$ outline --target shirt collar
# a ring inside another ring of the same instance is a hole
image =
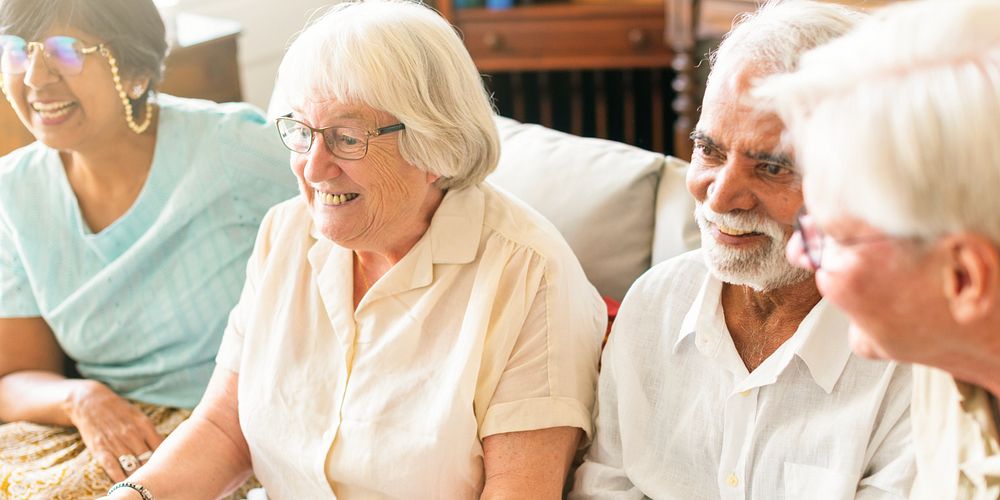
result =
[[[372,299],[426,286],[433,281],[433,264],[465,264],[473,261],[477,257],[485,216],[485,193],[477,186],[447,191],[432,218],[429,228],[408,253],[389,272],[393,278],[389,280],[380,280],[368,295]],[[332,247],[341,248],[320,234],[314,223],[310,220],[310,234],[314,241],[315,254],[309,257],[317,261],[313,267],[322,268],[326,256],[332,252]]]
[[[673,346],[673,353],[676,354],[682,341],[690,335],[694,335],[696,348],[705,356],[714,357],[717,352],[723,336],[727,331],[724,324],[724,317],[721,311],[721,298],[722,282],[707,272],[706,276],[694,301],[683,319],[678,337]]]
[[[795,351],[798,356],[807,366],[815,382],[827,393],[831,393],[850,359],[851,351],[847,334],[849,322],[846,316],[830,304],[826,299],[822,299],[801,322],[798,329],[789,342],[794,342]]]
[[[738,392],[748,388],[773,383],[791,360],[792,355],[798,356],[807,366],[815,383],[827,393],[831,393],[844,370],[851,355],[847,334],[849,322],[845,316],[823,298],[804,318],[792,336],[745,381],[737,385]],[[673,347],[674,354],[678,351],[680,343],[688,336],[694,334],[696,347],[701,354],[710,357],[716,357],[724,335],[728,333],[721,304],[722,282],[709,273],[691,307],[682,322],[681,329]]]
[[[426,237],[429,241],[432,263],[437,264],[463,264],[471,262],[476,258],[480,244],[485,215],[485,194],[479,186],[448,191],[435,213]]]

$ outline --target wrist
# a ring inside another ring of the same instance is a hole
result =
[[[129,488],[121,488],[108,495],[107,498],[114,500],[143,500],[141,494],[136,491]]]
[[[143,486],[136,482],[127,480],[114,484],[108,491],[108,497],[114,499],[153,500],[152,494]]]
[[[92,398],[93,394],[102,389],[107,389],[104,385],[98,382],[87,379],[71,379],[66,381],[68,388],[62,403],[62,409],[67,418],[72,422],[77,411],[82,403]]]

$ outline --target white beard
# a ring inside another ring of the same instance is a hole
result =
[[[812,277],[812,272],[792,265],[785,257],[785,248],[788,238],[781,227],[776,221],[749,212],[717,214],[700,203],[696,203],[695,216],[701,232],[701,241],[706,263],[715,277],[724,282],[736,285],[745,285],[762,292],[769,291],[803,281]],[[712,227],[718,225],[764,234],[771,241],[766,245],[748,249],[737,249],[718,243],[711,233]]]

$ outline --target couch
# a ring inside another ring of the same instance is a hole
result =
[[[604,297],[621,301],[632,282],[652,265],[697,247],[700,241],[699,231],[693,217],[694,203],[685,186],[686,163],[681,160],[614,141],[580,137],[532,124],[526,124],[498,116],[497,123],[503,146],[498,168],[487,180],[522,199],[544,215],[558,228],[578,257],[589,279]]]

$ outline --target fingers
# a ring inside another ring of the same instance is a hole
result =
[[[112,481],[116,483],[124,480],[126,476],[116,456],[106,450],[96,450],[92,449],[92,454],[97,462]]]
[[[163,442],[164,438],[156,430],[155,426],[151,420],[143,414],[142,416],[142,421],[138,423],[138,430],[144,443],[145,449],[142,451],[151,450],[156,450],[159,445]]]
[[[143,414],[137,410],[129,423],[129,419],[122,420],[116,425],[106,426],[97,433],[90,436],[85,442],[95,458],[111,479],[117,482],[125,479],[139,468],[146,461],[139,459],[140,455],[147,460],[151,454],[151,449],[147,442],[146,434],[152,429],[155,435],[152,422]]]

